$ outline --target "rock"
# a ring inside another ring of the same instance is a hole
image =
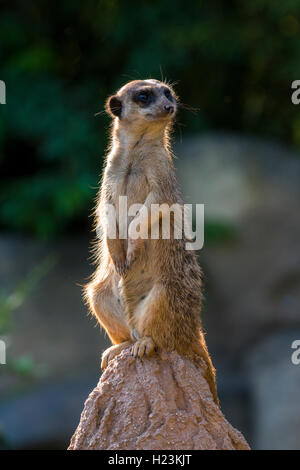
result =
[[[251,351],[245,365],[248,371],[248,376],[252,400],[253,446],[257,449],[280,450],[292,450],[299,449],[300,435],[300,419],[299,415],[300,401],[300,365],[293,364],[292,355],[295,350],[291,347],[293,342],[300,339],[300,329],[287,331],[273,334],[266,338]]]
[[[202,361],[197,365],[188,359],[181,357],[175,352],[163,352],[151,358],[136,360],[127,349],[111,362],[99,381],[98,385],[89,396],[85,404],[78,427],[70,443],[69,450],[145,450],[174,450],[231,449],[248,450],[249,447],[241,433],[232,427],[214,402],[208,385],[203,376],[203,366]]]
[[[262,208],[269,210],[276,210],[278,203],[290,203],[294,205],[300,193],[299,183],[300,173],[300,167],[299,154],[287,147],[278,143],[248,136],[213,133],[184,137],[182,144],[177,143],[175,152],[178,157],[175,161],[178,176],[183,189],[185,202],[194,203],[204,203],[206,216],[210,218],[224,219],[239,223],[246,213]]]
[[[209,245],[208,239],[199,253],[199,260],[204,272],[207,300],[203,314],[203,323],[208,332],[207,339],[210,352],[221,358],[230,356],[235,360],[246,355],[251,345],[276,328],[300,327],[300,252],[299,248],[300,220],[298,216],[300,193],[300,156],[283,145],[250,137],[218,134],[208,134],[202,136],[186,137],[182,146],[178,145],[176,165],[187,203],[205,203],[205,223],[217,221],[227,224],[233,231],[234,235],[231,240]]]

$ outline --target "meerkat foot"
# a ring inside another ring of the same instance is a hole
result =
[[[132,349],[132,355],[137,358],[137,357],[141,358],[144,356],[149,356],[154,353],[155,348],[155,344],[151,337],[149,335],[138,340],[133,344]]]
[[[101,369],[104,371],[107,367],[109,362],[122,352],[122,350],[129,346],[131,343],[132,345],[131,341],[127,341],[122,343],[121,343],[110,347],[103,352],[101,360]]]

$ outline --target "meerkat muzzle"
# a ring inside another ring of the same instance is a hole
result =
[[[175,109],[174,106],[170,105],[165,105],[164,107],[164,111],[169,114],[172,114],[173,113]]]

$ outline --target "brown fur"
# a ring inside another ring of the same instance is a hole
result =
[[[105,217],[104,204],[108,202],[118,208],[119,196],[128,196],[128,206],[134,203],[141,203],[148,207],[153,203],[171,205],[175,203],[183,204],[176,178],[169,143],[169,135],[178,100],[170,86],[155,80],[130,82],[120,89],[117,94],[109,98],[106,105],[107,112],[114,118],[110,151],[108,155],[97,206],[97,227],[102,229],[102,236],[97,242],[97,269],[90,283],[86,286],[85,293],[90,308],[108,334],[114,345],[103,353],[102,368],[106,367],[109,361],[125,347],[132,343],[133,354],[138,357],[152,354],[155,348],[177,351],[194,359],[199,356],[203,358],[207,367],[207,379],[216,402],[218,403],[214,369],[205,343],[200,316],[202,299],[201,288],[201,272],[194,252],[185,250],[185,240],[170,239],[136,240],[108,239],[105,234]],[[138,90],[151,89],[156,97],[155,102],[146,107],[134,101],[134,97]],[[170,101],[164,94],[167,87],[170,91],[174,111],[171,115],[165,112],[165,106],[170,105]],[[149,219],[142,224],[145,230],[149,230]],[[129,218],[129,229],[133,218]]]

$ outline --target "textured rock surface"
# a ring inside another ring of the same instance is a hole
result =
[[[69,450],[84,449],[114,450],[151,449],[245,449],[249,448],[241,433],[231,426],[214,402],[207,383],[202,374],[202,362],[198,366],[174,352],[164,353],[149,359],[135,360],[127,349],[120,354],[108,367],[95,388],[86,401],[79,425],[71,441]]]

